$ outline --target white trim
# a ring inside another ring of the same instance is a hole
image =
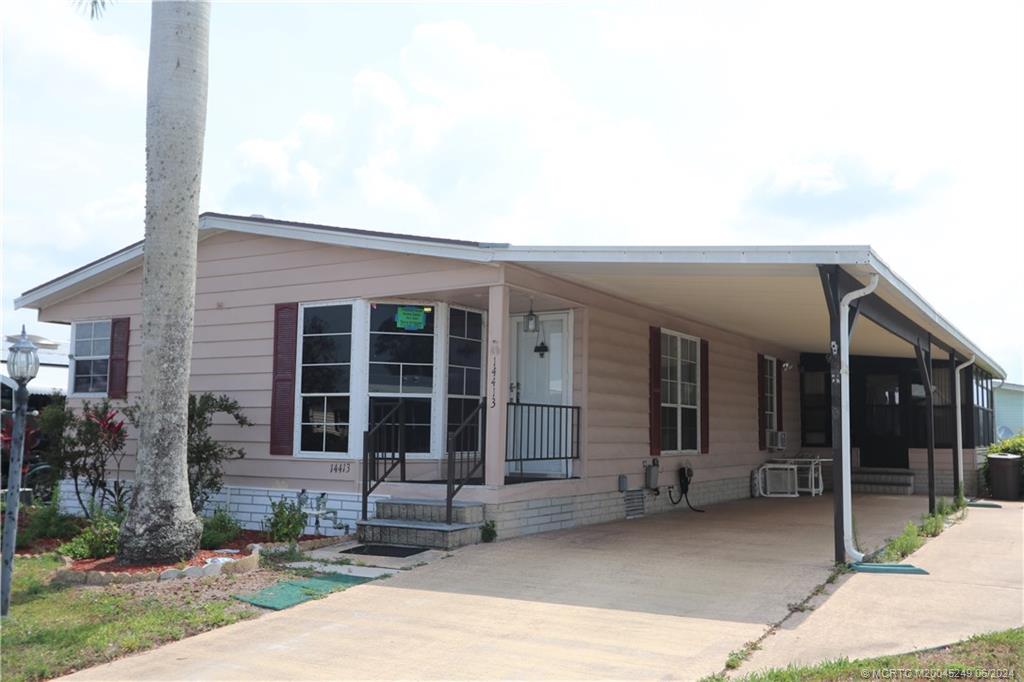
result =
[[[660,444],[661,433],[658,433],[660,454],[664,456],[687,455],[700,455],[702,413],[701,386],[701,338],[666,328],[659,328],[659,332],[694,342],[696,346],[696,400],[695,411],[697,416],[696,421],[696,447],[691,449],[660,450]],[[682,436],[681,412],[677,412],[677,444]],[[689,406],[680,403],[676,405],[669,404],[668,407],[675,407],[678,411],[682,408],[691,409]],[[680,376],[680,399],[682,390],[682,382]],[[659,356],[659,382],[660,380],[660,365],[661,359]],[[682,359],[680,355],[680,372],[682,365]],[[665,406],[661,401],[659,408]]]
[[[108,390],[101,392],[75,392],[74,390],[77,360],[79,359],[75,354],[76,346],[76,329],[80,324],[100,322],[108,322],[111,328],[109,342],[112,346],[113,337],[112,332],[112,318],[90,318],[88,319],[76,320],[71,323],[70,337],[68,358],[67,397],[85,399],[108,398],[109,392],[110,358],[112,347],[108,347],[106,358],[108,364],[107,371],[107,378]],[[103,359],[104,356],[87,356],[80,358],[86,360]]]
[[[323,460],[337,460],[356,459],[353,448],[353,382],[356,311],[357,299],[337,299],[322,301],[299,302],[296,329],[295,377],[293,415],[293,444],[292,453],[293,457]],[[303,451],[301,447],[301,427],[302,393],[301,386],[302,376],[304,315],[307,307],[341,306],[342,305],[351,305],[350,333],[350,354],[349,363],[350,369],[349,390],[348,394],[338,393],[325,395],[348,396],[349,402],[348,444],[346,452]]]
[[[694,264],[717,265],[755,264],[766,265],[806,265],[829,264],[858,266],[861,274],[878,273],[909,303],[971,354],[977,355],[981,364],[992,371],[996,378],[1005,378],[1005,371],[942,316],[919,294],[888,267],[869,246],[514,246],[502,244],[460,244],[382,234],[371,234],[261,219],[257,221],[240,216],[204,215],[199,218],[200,238],[225,230],[357,248],[455,259],[478,263],[517,263],[534,264],[551,263]],[[72,294],[95,286],[137,266],[142,253],[142,244],[137,244],[15,298],[15,308],[46,306]]]

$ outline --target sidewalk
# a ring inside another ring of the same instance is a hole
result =
[[[887,655],[950,644],[976,634],[1024,626],[1024,503],[1000,502],[1002,509],[970,508],[966,520],[946,530],[904,561],[928,570],[930,575],[852,574],[829,589],[832,594],[818,598],[815,610],[793,616],[736,671],[741,675],[770,668],[783,668],[790,664],[803,665],[844,657],[851,659]]]

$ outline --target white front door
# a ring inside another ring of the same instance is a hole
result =
[[[511,409],[506,446],[521,460],[508,462],[507,473],[537,476],[569,476],[571,463],[557,456],[569,453],[573,428],[567,412],[545,408],[545,406],[567,406],[572,404],[571,367],[572,338],[569,312],[538,313],[539,332],[525,331],[525,316],[512,317],[512,349],[510,375],[512,379],[510,401],[516,405]]]

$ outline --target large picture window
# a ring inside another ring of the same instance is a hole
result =
[[[698,339],[662,330],[661,338],[661,451],[697,451],[699,439],[699,360],[700,344]]]
[[[75,322],[72,329],[72,392],[76,394],[106,394],[108,386],[109,362],[111,343],[111,320]]]
[[[348,448],[351,369],[352,304],[331,305],[307,305],[302,308],[300,358],[300,449],[304,452],[346,452]]]
[[[434,386],[434,348],[435,310],[433,306],[380,303],[371,303],[369,318],[369,368],[370,424],[383,417],[397,402],[397,398],[405,398],[405,447],[408,452],[430,452],[432,394]]]
[[[448,400],[447,420],[449,432],[455,430],[469,416],[479,403],[482,387],[483,341],[483,314],[476,312],[451,307],[449,317],[448,366]]]

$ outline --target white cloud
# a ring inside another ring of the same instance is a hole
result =
[[[74,4],[63,0],[34,0],[30,2],[3,2],[3,18],[5,39],[14,44],[18,51],[35,59],[48,59],[58,62],[61,69],[85,75],[93,82],[112,92],[127,93],[143,93],[146,85],[147,54],[136,43],[122,36],[104,33],[100,23],[90,21],[85,13],[76,11]]]

